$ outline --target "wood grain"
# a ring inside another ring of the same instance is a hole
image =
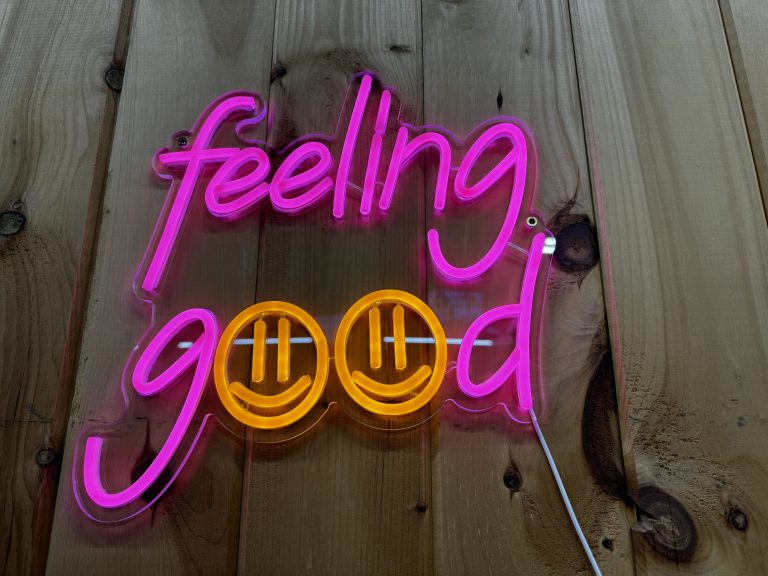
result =
[[[449,3],[429,0],[424,5],[425,121],[445,125],[462,135],[483,120],[499,115],[515,116],[531,127],[538,157],[535,209],[564,245],[569,241],[559,234],[574,224],[589,230],[593,215],[567,7],[564,3],[509,3],[505,2]],[[495,574],[521,571],[534,574],[586,573],[588,566],[531,426],[508,421],[504,414],[491,412],[484,416],[454,415],[446,408],[434,435],[435,567],[439,574]],[[606,573],[632,574],[631,550],[626,513],[619,488],[606,492],[598,486],[582,449],[582,442],[602,455],[596,474],[619,458],[618,441],[597,444],[598,438],[581,436],[585,418],[598,429],[608,431],[617,416],[606,409],[614,402],[610,386],[601,408],[584,405],[587,391],[607,346],[600,268],[592,257],[583,269],[553,265],[547,288],[543,389],[536,409],[591,547]],[[503,213],[509,199],[501,197],[487,210],[468,207],[444,239],[449,254],[460,255],[472,250],[489,227],[496,233],[499,223],[490,224],[494,211]],[[503,261],[483,277],[482,299],[488,308],[512,302],[499,300],[509,282],[504,276],[521,274]],[[444,283],[434,278],[430,283],[430,304],[439,315],[447,315]],[[473,294],[479,288],[471,286],[457,289]]]
[[[121,3],[114,0],[93,5],[64,1],[53,8],[44,4],[12,1],[0,5],[0,174],[0,342],[0,431],[4,464],[0,469],[0,574],[38,574],[44,570],[63,434],[70,397],[72,355],[76,347],[88,266],[81,254],[89,254],[94,227],[93,214],[100,198],[117,98],[104,83],[104,75],[116,53]]]
[[[429,462],[422,431],[396,432],[366,429],[334,408],[311,434],[286,446],[266,447],[252,443],[243,514],[241,572],[245,574],[420,574],[430,571],[431,532],[426,504]],[[378,73],[384,82],[399,89],[410,121],[420,122],[422,86],[419,4],[410,0],[349,2],[293,0],[279,3],[275,29],[274,66],[276,79],[271,88],[271,145],[279,148],[303,134],[333,134],[347,86],[353,75],[366,70]],[[356,200],[350,200],[345,223],[334,223],[329,199],[303,216],[287,217],[265,212],[256,301],[279,299],[301,306],[318,320],[331,343],[342,314],[357,300],[375,289],[394,288],[424,294],[419,271],[423,256],[423,181],[417,176],[402,180],[397,199],[383,222],[365,226],[358,221]],[[366,156],[360,150],[355,157],[352,181],[359,183]],[[340,384],[331,369],[327,399],[338,399]],[[371,136],[360,136],[361,149]]]
[[[767,455],[768,361],[768,150],[767,4],[757,0],[554,0],[546,2],[483,0],[290,0],[46,2],[0,2],[0,566],[4,574],[353,574],[587,574],[588,567],[532,430],[495,411],[473,415],[447,407],[427,425],[405,432],[377,430],[358,424],[335,404],[318,427],[292,442],[265,447],[251,432],[209,424],[192,458],[167,494],[145,514],[124,524],[106,527],[86,520],[73,499],[71,466],[83,432],[123,417],[119,373],[150,319],[129,288],[168,190],[150,174],[151,155],[177,131],[188,129],[211,99],[234,88],[261,92],[272,112],[259,135],[278,148],[305,134],[334,132],[350,77],[368,69],[401,92],[404,117],[413,124],[442,124],[459,135],[496,114],[517,116],[531,128],[538,155],[536,212],[557,237],[559,251],[548,281],[545,314],[544,380],[536,409],[587,537],[605,574],[768,574]],[[365,227],[333,222],[329,201],[303,215],[285,217],[266,207],[237,223],[215,223],[197,195],[158,308],[157,324],[194,305],[211,308],[223,324],[255,300],[284,299],[315,315],[332,343],[340,317],[353,302],[373,289],[398,288],[418,295],[446,320],[451,299],[495,305],[511,270],[491,271],[486,288],[448,288],[433,276],[425,248],[424,231],[436,224],[449,254],[467,257],[492,232],[504,199],[480,209],[472,206],[452,225],[432,215],[429,164],[405,173],[388,216]],[[163,444],[175,414],[172,401],[139,405],[122,424],[130,467]],[[119,98],[103,81],[110,63],[128,68]],[[324,402],[345,401],[333,369]],[[352,171],[359,175],[366,159],[359,153]],[[221,409],[212,391],[204,407]],[[356,212],[358,196],[352,191],[348,211]]]
[[[768,368],[768,262],[765,255],[768,237],[756,176],[718,8],[715,2],[622,3],[578,0],[572,3],[573,26],[591,172],[595,193],[611,335],[617,379],[625,464],[639,519],[635,527],[635,561],[640,574],[759,574],[768,570],[767,504],[763,492],[768,476],[765,409],[768,403],[765,375]]]
[[[91,522],[78,510],[72,494],[71,469],[74,445],[82,441],[81,433],[95,422],[110,423],[123,413],[119,375],[130,352],[149,324],[148,310],[139,307],[130,287],[166,195],[168,185],[152,179],[149,166],[155,149],[173,144],[168,141],[174,132],[188,129],[208,103],[225,91],[243,88],[267,94],[274,8],[272,0],[260,2],[236,2],[223,7],[217,2],[196,3],[144,1],[137,6],[105,197],[70,424],[48,567],[48,573],[102,574],[107,566],[112,574],[232,573],[236,570],[243,448],[241,442],[211,426],[169,494],[149,511],[124,525],[102,526]],[[216,226],[207,215],[198,191],[157,309],[157,324],[161,324],[182,310],[196,306],[209,307],[221,318],[228,318],[253,301],[258,240],[258,219],[235,226]],[[123,426],[134,447],[156,452],[162,445],[175,416],[167,402],[161,402]]]
[[[768,3],[757,0],[720,0],[721,13],[738,90],[763,199],[763,204],[768,215],[768,142],[768,62],[765,58],[766,40],[768,36]]]

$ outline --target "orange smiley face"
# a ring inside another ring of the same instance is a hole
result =
[[[328,344],[320,327],[310,315],[300,308],[285,302],[272,301],[256,304],[246,309],[233,319],[224,332],[217,348],[214,363],[214,379],[217,392],[226,409],[236,418],[245,424],[258,429],[277,429],[293,424],[307,414],[321,397],[328,377]],[[260,394],[237,381],[229,382],[228,369],[230,353],[236,338],[247,325],[253,322],[253,354],[251,379],[254,384],[263,383],[265,376],[266,319],[271,315],[278,317],[277,360],[277,381],[281,384],[287,383],[290,378],[290,330],[291,320],[303,326],[308,332],[316,347],[316,369],[314,378],[304,374],[284,391],[271,395]]]
[[[340,380],[344,388],[354,401],[370,412],[387,416],[401,416],[415,411],[426,405],[436,393],[442,383],[447,361],[447,344],[444,331],[437,317],[426,304],[411,294],[397,290],[381,290],[367,295],[356,302],[342,318],[335,340],[335,365]],[[393,339],[396,371],[403,370],[407,365],[404,321],[405,307],[414,312],[427,324],[431,334],[429,341],[435,341],[435,359],[434,366],[421,365],[411,376],[397,383],[382,383],[357,370],[350,372],[347,356],[348,338],[353,327],[364,313],[369,312],[369,347],[371,368],[375,370],[381,367],[381,328],[380,308],[381,304],[393,304]]]

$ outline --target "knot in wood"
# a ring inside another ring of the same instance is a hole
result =
[[[642,487],[639,492],[636,503],[640,520],[633,526],[634,530],[642,532],[644,538],[658,554],[672,561],[683,562],[690,560],[696,548],[698,538],[696,527],[689,513],[679,501],[667,493],[655,487]]]
[[[735,529],[739,531],[746,531],[749,523],[746,513],[737,506],[733,505],[726,510],[726,517],[730,525]]]
[[[105,82],[112,90],[116,92],[120,92],[122,88],[124,75],[124,70],[120,68],[114,67],[110,67],[105,74]]]
[[[270,84],[274,83],[277,80],[283,77],[287,74],[287,70],[285,66],[278,62],[272,68],[270,75]]]
[[[10,210],[0,214],[0,235],[5,236],[13,235],[19,232],[26,222],[26,217],[20,212],[14,210]]]
[[[588,270],[595,266],[598,260],[597,242],[591,225],[586,221],[578,221],[563,228],[557,232],[556,237],[555,257],[560,267],[567,272],[580,272]]]
[[[521,490],[523,482],[522,476],[519,471],[514,465],[510,464],[505,471],[503,475],[503,481],[505,486],[512,492],[517,492]]]
[[[42,468],[46,467],[54,463],[57,459],[57,454],[55,450],[49,448],[45,448],[40,450],[36,455],[36,463]]]

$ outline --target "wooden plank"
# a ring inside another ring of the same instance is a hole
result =
[[[117,99],[103,80],[112,59],[119,61],[123,52],[115,39],[125,35],[127,22],[120,23],[121,1],[94,4],[63,2],[53,8],[44,4],[12,1],[0,5],[0,60],[4,72],[0,77],[0,285],[0,342],[0,426],[5,464],[0,470],[0,574],[38,574],[44,570],[58,475],[58,457],[62,447],[69,403],[73,352],[76,348],[95,216],[100,201]]]
[[[42,450],[46,449],[50,424],[46,422],[21,422],[5,421],[0,423],[0,449],[5,463],[3,472],[0,476],[0,494],[2,494],[2,532],[4,552],[1,574],[19,574],[42,573],[34,556],[46,547],[37,547],[38,542],[34,540],[34,529],[39,507],[52,500],[52,493],[55,489],[37,463],[37,454]],[[44,452],[45,457],[53,452]],[[53,465],[52,461],[46,465]]]
[[[645,574],[764,574],[768,568],[768,539],[764,520],[768,507],[762,491],[768,480],[765,410],[768,404],[765,376],[768,366],[768,261],[765,254],[768,236],[749,145],[718,8],[714,2],[622,3],[578,0],[572,3],[573,27],[591,170],[598,212],[609,319],[620,400],[622,435],[628,480],[639,516],[634,538],[637,572]]]
[[[112,422],[122,414],[120,376],[125,360],[149,324],[148,314],[138,304],[129,288],[167,193],[167,183],[159,184],[149,176],[153,152],[160,147],[174,144],[168,141],[174,132],[188,129],[208,103],[227,90],[243,88],[267,94],[274,14],[273,1],[238,2],[223,9],[218,2],[186,3],[147,0],[137,6],[106,191],[67,444],[48,567],[49,574],[101,574],[107,566],[112,574],[232,573],[236,570],[243,452],[242,443],[210,425],[196,451],[172,489],[151,510],[124,524],[109,526],[93,524],[78,509],[72,493],[71,467],[75,443],[82,441],[80,433],[95,422]],[[182,310],[198,305],[212,309],[220,319],[230,318],[253,300],[258,239],[258,221],[218,227],[207,214],[198,190],[178,249],[158,304],[156,323],[161,324]],[[175,418],[173,401],[150,405],[147,415],[124,424],[136,459],[142,449],[158,452]]]
[[[426,505],[429,463],[423,431],[396,432],[366,429],[334,409],[309,436],[283,446],[268,447],[252,444],[241,535],[242,574],[418,574],[430,571],[431,530]],[[354,74],[365,70],[377,72],[385,83],[399,89],[410,121],[420,122],[422,89],[419,3],[409,0],[356,2],[291,0],[279,4],[275,30],[275,81],[271,90],[271,115],[275,120],[269,140],[278,149],[302,134],[334,133],[347,84]],[[350,200],[344,224],[333,223],[330,200],[306,214],[291,217],[265,212],[262,249],[260,253],[257,301],[279,299],[301,306],[317,318],[331,344],[342,314],[357,300],[374,289],[395,288],[424,295],[418,272],[423,258],[423,181],[417,172],[398,186],[398,197],[384,223],[366,225],[356,222],[357,200]],[[356,153],[351,180],[360,184],[365,154]],[[330,373],[327,399],[338,399],[340,386],[334,370]],[[371,138],[367,133],[360,137],[361,146]],[[335,145],[337,159],[342,135]]]
[[[768,3],[758,0],[721,0],[720,5],[722,18],[743,111],[763,199],[763,207],[768,207],[768,140],[768,62],[765,57],[766,41],[768,34]]]
[[[535,406],[589,543],[605,573],[632,574],[631,550],[626,507],[620,499],[623,487],[618,439],[609,432],[616,419],[610,371],[599,371],[607,346],[600,268],[591,238],[592,207],[567,6],[564,2],[500,3],[491,1],[449,4],[431,0],[424,2],[425,121],[444,125],[464,136],[480,122],[498,115],[516,116],[532,129],[538,160],[535,209],[556,234],[565,254],[573,258],[551,268],[546,305],[543,401]],[[482,416],[456,415],[446,408],[434,435],[435,566],[439,574],[493,574],[521,572],[540,574],[581,573],[589,568],[531,426],[512,422],[503,414],[492,412]],[[467,262],[478,252],[478,239],[496,233],[509,198],[499,197],[491,203],[468,207],[444,229],[439,222],[447,216],[431,219],[430,226],[437,225],[448,253]],[[485,304],[471,317],[454,321],[457,338],[475,317],[487,309],[509,303],[509,277],[522,273],[503,262],[483,276],[482,286],[449,287],[466,299],[473,295]],[[430,279],[430,305],[441,318],[450,318],[450,297],[443,281]],[[595,479],[607,480],[602,489]]]

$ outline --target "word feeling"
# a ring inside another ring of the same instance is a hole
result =
[[[297,146],[273,172],[267,152],[258,147],[236,148],[210,148],[211,141],[224,122],[234,116],[251,113],[263,118],[258,95],[232,95],[223,98],[198,120],[196,134],[190,150],[158,153],[155,164],[158,174],[175,178],[169,194],[170,208],[155,248],[150,251],[149,262],[141,287],[147,294],[157,294],[203,168],[208,164],[220,165],[206,187],[204,197],[207,208],[214,217],[227,220],[239,219],[268,197],[274,209],[280,212],[292,214],[308,209],[333,192],[333,217],[344,219],[351,160],[355,150],[365,109],[370,96],[372,78],[366,74],[362,79],[349,122],[334,180],[330,175],[333,165],[331,153],[326,144],[319,141],[309,141]],[[434,267],[446,280],[470,281],[490,269],[502,254],[511,236],[520,211],[527,179],[528,147],[523,129],[513,123],[503,122],[489,126],[474,142],[464,156],[455,175],[453,193],[459,202],[470,202],[481,197],[510,172],[514,173],[509,203],[497,237],[486,253],[472,265],[461,267],[450,264],[441,251],[438,230],[430,229],[427,234],[428,250]],[[389,211],[401,171],[422,151],[431,148],[439,154],[434,200],[434,211],[441,212],[445,207],[452,164],[452,146],[444,135],[433,131],[423,131],[412,139],[408,126],[400,124],[377,206],[381,212]],[[379,101],[374,134],[370,143],[359,214],[364,217],[371,215],[383,144],[392,98],[389,90],[384,90]],[[473,168],[486,151],[504,141],[512,148],[492,169],[474,184],[467,183]],[[288,194],[302,188],[300,195]],[[272,172],[271,182],[265,181]]]
[[[103,484],[102,457],[104,438],[95,434],[87,438],[82,458],[82,484],[91,503],[105,509],[122,509],[142,497],[175,461],[185,462],[194,445],[184,444],[212,369],[218,397],[229,413],[248,426],[260,429],[280,429],[302,420],[323,395],[331,364],[328,342],[321,328],[309,313],[291,304],[275,301],[255,304],[237,315],[220,334],[216,315],[204,308],[189,309],[175,316],[154,334],[135,363],[130,382],[137,395],[151,398],[164,392],[193,367],[192,381],[169,436],[150,466],[125,489],[110,492]],[[337,219],[345,218],[349,172],[371,91],[372,77],[362,76],[336,169],[327,143],[315,139],[298,143],[278,166],[273,166],[267,153],[259,147],[232,148],[210,146],[225,123],[239,120],[235,131],[255,125],[265,117],[259,95],[241,93],[226,95],[212,104],[195,123],[189,149],[180,151],[161,150],[155,156],[155,169],[172,182],[164,210],[144,259],[140,288],[152,297],[158,294],[196,188],[206,167],[217,168],[203,191],[206,206],[212,217],[228,220],[239,219],[268,198],[275,211],[291,214],[306,210],[332,195],[332,214]],[[447,360],[447,339],[439,320],[426,304],[410,293],[384,289],[359,299],[342,318],[335,337],[333,364],[344,390],[355,403],[370,413],[394,418],[420,410],[432,399],[443,381]],[[539,233],[532,238],[518,301],[486,311],[471,323],[460,343],[456,365],[456,377],[460,390],[472,399],[490,395],[515,373],[518,404],[525,412],[532,407],[530,368],[530,336],[534,291],[543,254],[553,253],[553,239]],[[509,242],[521,208],[527,179],[528,145],[523,129],[511,122],[490,123],[465,152],[456,171],[451,192],[459,203],[479,199],[509,174],[513,174],[509,202],[499,232],[489,249],[473,264],[463,267],[450,264],[443,254],[437,229],[427,231],[427,245],[432,264],[445,280],[459,282],[478,278],[498,261]],[[380,92],[373,135],[369,144],[359,216],[370,217],[379,188],[378,210],[384,214],[390,208],[401,172],[423,150],[438,153],[434,208],[439,214],[446,205],[453,168],[451,143],[441,132],[422,130],[412,137],[413,128],[400,122],[382,187],[377,181],[392,97],[389,90]],[[434,366],[422,365],[398,383],[383,383],[366,374],[364,368],[374,372],[382,367],[382,342],[392,342],[397,374],[407,367],[404,326],[405,311],[418,316],[432,334],[423,340],[434,343]],[[267,320],[278,321],[276,382],[289,388],[268,396],[229,378],[228,369],[232,348],[244,330],[252,330],[251,385],[264,384]],[[494,322],[516,320],[515,347],[495,372],[480,383],[469,376],[473,348],[481,333]],[[314,345],[316,361],[313,375],[303,374],[290,383],[290,333],[293,325],[299,325]],[[347,351],[351,330],[365,315],[368,321],[369,367],[350,367]],[[482,157],[499,143],[506,143],[510,151],[472,185],[468,177]],[[192,327],[200,333],[170,365],[156,373],[164,357]],[[391,311],[394,336],[381,338],[381,313]]]

